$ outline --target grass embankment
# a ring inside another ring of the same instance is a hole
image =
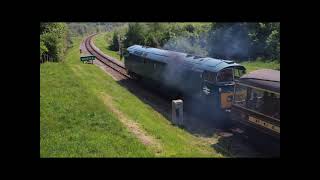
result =
[[[61,63],[46,63],[41,65],[40,70],[40,157],[155,157],[222,157],[209,145],[211,144],[202,139],[192,135],[182,129],[172,126],[169,121],[153,109],[120,85],[98,67],[90,64],[82,64],[79,59],[79,47],[80,39],[77,39],[73,47],[67,53],[65,61]],[[144,143],[141,138],[149,137]]]
[[[280,70],[280,63],[276,61],[264,61],[259,60],[255,61],[249,61],[241,62],[240,64],[244,66],[247,70],[247,72],[249,72],[260,69],[269,69]]]
[[[78,63],[72,65],[68,62],[79,60],[79,56],[78,49],[80,40],[77,40],[74,47],[67,54],[65,63],[46,63],[40,66],[40,153],[41,157],[98,157],[139,156],[143,157],[148,156],[152,156],[152,152],[139,142],[132,134],[127,131],[112,113],[108,111],[102,101],[86,87],[86,82],[82,80],[75,73],[72,68],[76,66],[86,66],[85,69],[96,70],[94,66],[86,65]],[[89,74],[84,75],[79,72],[79,76],[85,76]],[[90,76],[86,79],[90,80]]]
[[[111,56],[112,57],[118,59],[116,60],[120,60],[120,56],[118,53],[118,51],[114,51],[109,48],[110,43],[112,38],[112,32],[103,32],[105,33],[101,33],[93,37],[93,42],[97,48],[98,48],[107,55]],[[124,60],[122,59],[121,59],[122,62]]]

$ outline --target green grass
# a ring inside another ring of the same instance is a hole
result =
[[[280,63],[279,63],[276,61],[263,61],[257,60],[259,61],[249,61],[241,62],[240,64],[246,67],[247,71],[248,72],[249,72],[260,69],[269,69],[280,70]]]
[[[40,153],[41,157],[133,157],[138,157],[153,156],[153,154],[132,135],[122,125],[106,108],[101,100],[86,88],[85,83],[78,78],[72,70],[72,66],[67,63],[46,63],[40,66]],[[71,49],[67,55],[66,61],[79,60],[78,48],[79,40],[78,40],[75,48]],[[87,68],[98,70],[92,66]]]
[[[101,33],[95,36],[93,39],[95,46],[98,48],[107,55],[108,55],[118,60],[120,60],[120,55],[119,56],[118,51],[114,51],[109,49],[109,43],[112,37],[112,32],[104,32],[106,33]],[[122,62],[123,60],[123,59],[121,60]]]
[[[167,119],[153,109],[120,85],[99,68],[94,65],[88,64],[82,64],[79,59],[79,53],[78,51],[80,39],[77,39],[73,48],[69,50],[66,56],[66,61],[59,63],[45,63],[40,67],[40,157],[152,157],[156,156],[165,157],[223,157],[211,147],[209,143],[181,129],[171,125]],[[103,102],[100,95],[103,93],[112,97],[112,102],[116,108],[124,114],[130,119],[138,123],[143,130],[149,135],[155,138],[161,144],[161,153],[156,153],[152,147],[142,144],[135,135],[130,132],[124,126]]]

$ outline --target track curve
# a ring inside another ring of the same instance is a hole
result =
[[[118,61],[113,59],[109,57],[108,57],[103,53],[93,44],[92,39],[96,34],[92,34],[85,39],[85,47],[89,53],[95,56],[98,60],[112,69],[123,76],[127,78],[131,78],[130,74],[129,76],[126,69],[123,63],[119,62],[116,62]]]

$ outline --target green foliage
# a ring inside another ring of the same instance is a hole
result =
[[[267,49],[271,58],[278,59],[280,62],[280,34],[278,26],[276,29],[272,30],[271,34],[268,37],[266,41]]]
[[[114,27],[114,30],[112,34],[112,38],[110,37],[110,33],[106,33],[105,35],[106,39],[105,38],[106,44],[109,44],[107,48],[108,49],[112,51],[119,51],[119,46],[120,44],[122,48],[123,46],[124,35],[128,29],[129,28],[125,25],[121,25],[123,26]],[[120,39],[120,43],[119,41]]]
[[[164,42],[169,39],[167,35],[168,34],[165,34],[167,28],[168,28],[166,24],[162,23],[149,23],[145,25],[147,26],[146,30],[146,39],[145,44],[148,46],[155,47],[159,48],[163,46]]]
[[[111,50],[115,51],[119,50],[119,36],[120,36],[118,32],[116,30],[113,34],[112,41],[109,47],[110,47]]]
[[[45,45],[43,40],[40,40],[40,59],[42,55],[48,52],[48,50],[46,46]]]
[[[125,36],[126,39],[124,43],[124,47],[127,47],[136,44],[144,45],[148,46],[161,48],[162,47],[175,50],[178,50],[190,53],[194,53],[207,54],[204,49],[205,45],[205,40],[203,40],[207,31],[208,31],[210,27],[208,23],[136,23],[132,24],[129,24],[129,28]]]
[[[123,43],[124,43],[124,46],[127,47],[131,46],[135,44],[138,44],[145,45],[146,29],[146,25],[142,23],[136,23],[132,24],[129,24],[128,30],[125,36],[126,38]]]
[[[260,57],[263,59],[275,59],[280,62],[280,23],[129,23],[129,29],[124,35],[125,40],[124,45],[125,48],[135,44],[143,45],[167,49],[205,56],[209,56],[217,58],[232,59],[239,61],[254,59]]]
[[[47,54],[50,57],[55,61],[60,61],[62,60],[67,47],[67,39],[68,29],[66,24],[64,23],[40,23],[40,58],[43,54]]]

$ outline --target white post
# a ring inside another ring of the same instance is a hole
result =
[[[182,125],[183,123],[183,101],[179,99],[177,100],[172,100],[172,122],[175,124]]]

